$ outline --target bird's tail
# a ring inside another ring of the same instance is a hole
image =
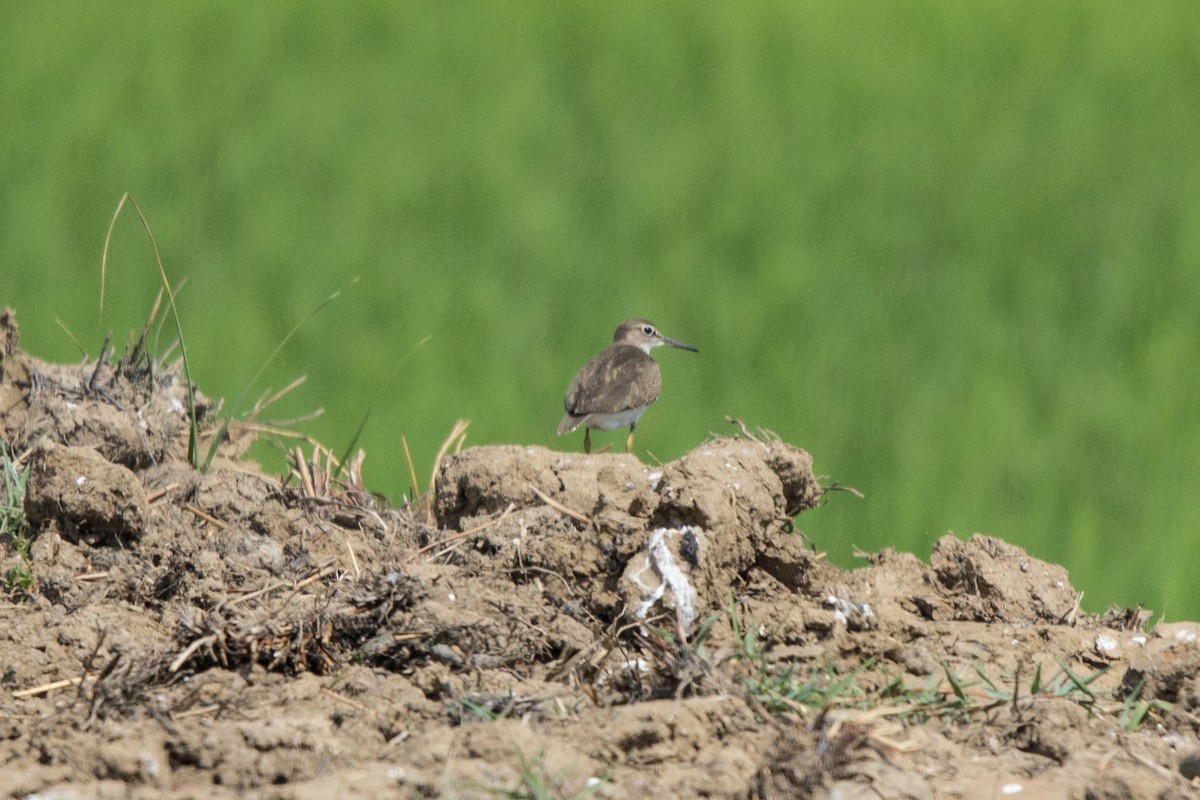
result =
[[[559,422],[557,429],[557,435],[563,435],[569,433],[575,430],[583,420],[583,417],[576,417],[568,414]]]

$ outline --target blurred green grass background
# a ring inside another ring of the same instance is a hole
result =
[[[1200,354],[1200,34],[1187,1],[1141,6],[1104,2],[602,4],[598,3],[9,4],[0,27],[0,303],[16,307],[26,350],[52,360],[80,358],[60,320],[95,357],[105,332],[141,329],[158,287],[157,269],[134,214],[122,216],[113,242],[103,319],[97,314],[103,235],[122,192],[130,191],[146,213],[174,283],[195,377],[209,396],[238,397],[284,334],[332,291],[362,279],[299,332],[252,395],[306,373],[311,380],[276,411],[280,417],[323,406],[326,415],[303,428],[340,452],[379,393],[365,436],[367,484],[397,500],[410,489],[399,437],[406,436],[423,473],[457,417],[472,420],[468,443],[532,443],[577,452],[582,438],[554,436],[566,383],[625,316],[646,316],[702,352],[658,351],[666,390],[640,424],[636,449],[643,458],[675,459],[736,416],[811,450],[819,473],[866,492],[865,501],[842,494],[798,522],[838,564],[853,564],[852,549],[892,546],[926,555],[938,535],[988,532],[1067,566],[1088,610],[1144,602],[1172,619],[1200,617],[1194,570],[1200,559]],[[424,336],[431,338],[386,382],[402,357]]]

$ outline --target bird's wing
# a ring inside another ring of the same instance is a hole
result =
[[[592,413],[612,413],[645,406],[655,401],[660,394],[661,378],[657,362],[639,348],[626,345],[614,345],[585,364],[571,384],[564,400],[566,413],[573,416],[585,416]]]

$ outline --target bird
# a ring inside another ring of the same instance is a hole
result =
[[[557,428],[558,435],[570,433],[581,425],[585,426],[584,453],[591,453],[590,429],[610,431],[628,425],[629,433],[626,442],[626,453],[631,452],[638,419],[659,396],[661,388],[660,366],[649,354],[653,348],[663,345],[699,353],[698,348],[662,335],[652,323],[644,319],[630,319],[620,323],[614,334],[612,344],[584,364],[570,384],[564,399],[565,415]]]

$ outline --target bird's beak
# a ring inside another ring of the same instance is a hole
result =
[[[662,337],[663,343],[669,346],[694,352],[699,352],[697,348],[688,344],[663,336]]]

